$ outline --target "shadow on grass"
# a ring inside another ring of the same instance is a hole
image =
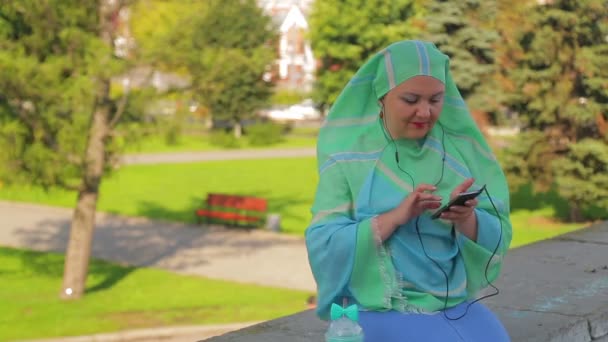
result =
[[[556,219],[563,221],[569,221],[570,206],[567,200],[561,197],[555,187],[546,192],[534,192],[532,185],[533,184],[529,183],[520,187],[516,191],[511,193],[511,207],[512,211],[521,209],[533,211],[548,207],[552,208]],[[608,216],[608,210],[597,207],[592,207],[583,210],[583,217],[592,220],[605,220]]]
[[[196,220],[195,211],[200,208],[204,208],[206,201],[206,195],[192,197],[189,201],[189,203],[186,207],[179,209],[170,209],[150,201],[140,202],[137,210],[138,216],[148,217],[154,219],[182,222],[190,224],[197,224]],[[296,198],[285,196],[278,196],[274,195],[268,191],[258,191],[254,192],[249,192],[237,193],[231,192],[226,194],[253,196],[268,199],[268,213],[280,213],[282,222],[289,221],[302,222],[303,225],[307,225],[310,219],[309,215],[304,215],[300,212],[293,209],[306,204],[311,204],[307,200],[300,198]],[[256,227],[260,230],[264,227]],[[235,229],[239,227],[230,227]]]
[[[18,271],[25,274],[35,274],[54,278],[63,276],[65,258],[63,254],[57,253],[49,253],[9,248],[2,248],[0,254],[18,258],[22,266]],[[88,273],[89,279],[94,279],[94,285],[89,284],[85,291],[88,293],[104,290],[110,288],[124,278],[136,268],[121,266],[98,260],[91,260]]]
[[[561,198],[554,188],[547,192],[542,193],[534,192],[531,182],[520,187],[514,192],[511,193],[511,210],[518,210],[523,209],[533,211],[549,207],[553,208],[557,219],[564,220],[568,219],[569,207],[568,203],[565,199]]]
[[[183,222],[184,223],[192,224],[196,223],[195,210],[205,206],[206,196],[195,196],[190,199],[188,205],[179,209],[171,209],[158,204],[158,203],[151,201],[143,201],[138,203],[137,212],[138,216],[167,221]]]
[[[96,284],[86,289],[86,292],[91,293],[108,289],[118,283],[136,269],[136,267],[114,265],[103,261],[97,261],[89,265],[89,276],[96,276],[95,278],[101,277],[102,280]]]

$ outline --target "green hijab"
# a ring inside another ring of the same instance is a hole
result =
[[[332,107],[320,132],[317,147],[319,165],[325,163],[330,156],[337,153],[352,152],[354,146],[361,147],[360,140],[366,135],[377,134],[379,113],[381,109],[379,102],[391,89],[412,77],[420,75],[432,76],[445,84],[446,90],[444,107],[439,118],[439,123],[449,132],[461,139],[460,144],[473,144],[485,157],[483,162],[493,168],[500,168],[491,150],[474,121],[450,73],[448,56],[439,51],[433,43],[419,41],[403,41],[392,44],[376,54],[361,67],[346,86]],[[364,146],[370,151],[383,148],[387,141],[380,139],[373,144]],[[470,156],[472,161],[477,161],[478,157]],[[506,187],[495,191],[508,191]]]
[[[359,194],[365,193],[363,181],[379,167],[387,168],[376,160],[392,142],[385,133],[379,117],[380,109],[379,100],[396,86],[414,76],[424,75],[433,77],[445,84],[444,105],[437,124],[429,134],[432,142],[442,141],[444,145],[432,148],[448,151],[448,168],[454,182],[461,175],[468,174],[477,180],[475,188],[485,184],[497,210],[487,198],[481,199],[477,207],[499,218],[503,232],[500,246],[493,243],[489,250],[471,241],[464,240],[463,258],[467,268],[467,292],[472,295],[487,285],[486,274],[490,282],[498,276],[501,260],[511,240],[511,227],[509,217],[509,194],[506,179],[493,153],[473,119],[453,80],[449,66],[449,58],[429,42],[415,41],[400,41],[375,54],[360,68],[343,90],[330,111],[318,137],[317,153],[320,181],[313,209],[313,222],[307,231],[307,246],[309,250],[309,259],[319,290],[319,314],[324,316],[331,302],[335,302],[341,296],[348,295],[342,289],[354,286],[361,288],[372,298],[379,298],[380,294],[372,289],[381,281],[377,271],[378,265],[385,264],[391,269],[390,257],[363,257],[360,249],[355,253],[352,247],[362,239],[361,230],[342,229],[349,224],[369,227],[371,217],[381,213],[360,211]],[[401,164],[413,168],[421,175],[438,172],[442,157],[436,153],[416,151],[416,145],[399,140]],[[494,258],[488,275],[480,264],[480,260],[490,260]],[[339,184],[346,184],[348,191],[339,190],[343,194],[349,193],[350,199],[337,195]],[[412,188],[405,180],[394,180],[405,189]],[[339,169],[346,170],[340,177],[335,164],[343,165]],[[341,214],[337,211],[341,206],[351,212]],[[497,246],[496,257],[493,252],[493,245]]]

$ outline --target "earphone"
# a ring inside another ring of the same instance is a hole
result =
[[[459,320],[467,314],[470,306],[481,300],[492,297],[499,294],[499,289],[490,282],[488,278],[488,271],[490,263],[496,254],[501,243],[503,230],[502,221],[499,213],[486,187],[485,192],[499,220],[500,228],[500,235],[496,246],[486,265],[484,274],[487,284],[495,290],[494,293],[489,294],[476,299],[468,304],[463,314],[455,318],[448,317],[446,312],[449,293],[449,277],[445,271],[438,262],[429,256],[424,246],[420,232],[419,223],[420,216],[416,217],[415,225],[418,238],[425,256],[435,264],[444,275],[446,282],[446,293],[444,299],[444,303],[443,314],[446,319],[451,320]],[[411,179],[413,189],[415,186],[415,182],[411,174],[401,168],[399,161],[398,149],[394,139],[388,130],[387,119],[383,103],[380,99],[379,104],[381,108],[380,116],[383,126],[382,130],[387,140],[393,143],[395,150],[395,161],[398,168]],[[440,184],[444,175],[446,157],[445,138],[445,128],[437,121],[442,130],[442,137],[441,141],[442,147],[442,163],[441,174],[438,181],[434,185],[436,186]],[[456,237],[455,227],[453,223],[451,229],[452,238]],[[456,245],[458,249],[458,254],[461,254],[460,246],[456,240]]]

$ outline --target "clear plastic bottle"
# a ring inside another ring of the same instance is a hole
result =
[[[328,329],[325,335],[325,342],[364,342],[364,336],[363,331],[360,325],[355,321],[354,321],[344,316],[332,321],[331,322]]]

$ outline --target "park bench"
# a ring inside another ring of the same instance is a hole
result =
[[[265,221],[268,207],[266,199],[252,196],[213,193],[207,195],[205,208],[198,208],[195,212],[197,223],[207,223],[205,224],[215,223],[232,226],[247,227],[254,227],[262,225]]]

